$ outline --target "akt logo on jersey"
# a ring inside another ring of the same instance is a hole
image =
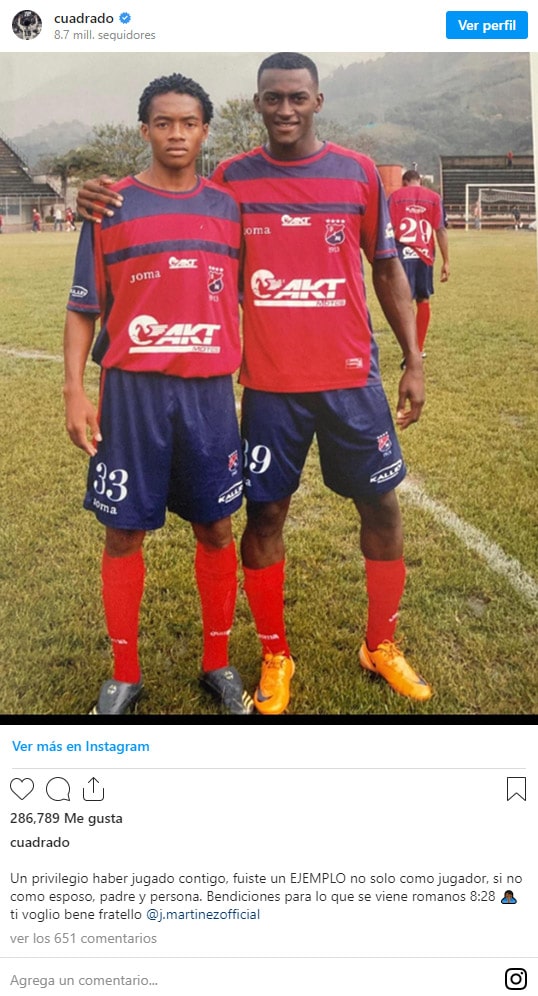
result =
[[[239,464],[239,455],[237,450],[234,450],[228,457],[228,469],[230,473],[234,476],[238,472]]]
[[[297,216],[283,215],[281,218],[281,223],[283,227],[311,227],[311,216]]]
[[[216,332],[220,330],[222,326],[216,324],[196,323],[179,323],[171,325],[158,323],[154,317],[147,315],[142,315],[133,319],[129,326],[128,333],[134,345],[129,349],[129,354],[156,353],[219,353],[222,348],[218,345],[213,345],[213,338]]]
[[[340,246],[345,240],[345,219],[326,219],[325,223],[326,227],[325,234],[325,241],[329,246],[334,247]]]
[[[252,275],[250,283],[255,298],[254,307],[334,307],[345,306],[347,299],[335,297],[340,284],[345,284],[345,278],[322,278],[315,280],[308,278],[295,278],[287,282],[274,276],[270,270],[258,270]]]
[[[197,258],[179,258],[174,256],[170,256],[168,261],[169,269],[197,269],[198,263]]]
[[[418,259],[419,257],[417,253],[408,245],[404,246],[402,255],[403,259]]]

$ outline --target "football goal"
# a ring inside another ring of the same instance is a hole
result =
[[[508,220],[516,209],[529,215],[536,216],[536,202],[535,185],[527,183],[517,183],[494,186],[475,182],[465,184],[465,207],[466,229],[468,228],[478,205],[478,216],[482,221],[485,215],[497,215]]]

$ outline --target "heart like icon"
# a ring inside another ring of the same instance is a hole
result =
[[[30,778],[21,779],[16,778],[11,781],[10,786],[11,790],[20,800],[24,800],[34,789],[34,781]]]

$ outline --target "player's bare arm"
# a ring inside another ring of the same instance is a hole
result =
[[[450,275],[449,255],[448,246],[448,234],[446,228],[442,227],[436,231],[436,237],[443,261],[440,275],[441,282],[446,282]]]
[[[374,288],[382,309],[400,345],[405,362],[405,369],[400,380],[396,420],[398,427],[404,429],[419,419],[424,403],[424,378],[422,358],[417,343],[415,314],[406,275],[398,258],[374,261],[372,268]]]
[[[65,405],[67,431],[72,442],[90,456],[94,456],[97,452],[94,441],[101,441],[96,409],[84,390],[84,373],[94,333],[94,318],[70,310],[67,314],[64,332],[64,360],[65,376],[63,392]]]
[[[115,213],[113,209],[121,207],[124,198],[119,194],[110,190],[110,185],[114,183],[113,179],[106,175],[102,175],[98,179],[87,180],[77,194],[77,212],[83,219],[99,223],[104,215],[110,217]]]

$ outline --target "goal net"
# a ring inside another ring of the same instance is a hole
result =
[[[523,208],[528,211],[535,211],[535,190],[528,187],[524,189],[520,187],[487,187],[478,187],[478,199],[482,206],[492,205],[507,210],[517,205],[520,209]]]

